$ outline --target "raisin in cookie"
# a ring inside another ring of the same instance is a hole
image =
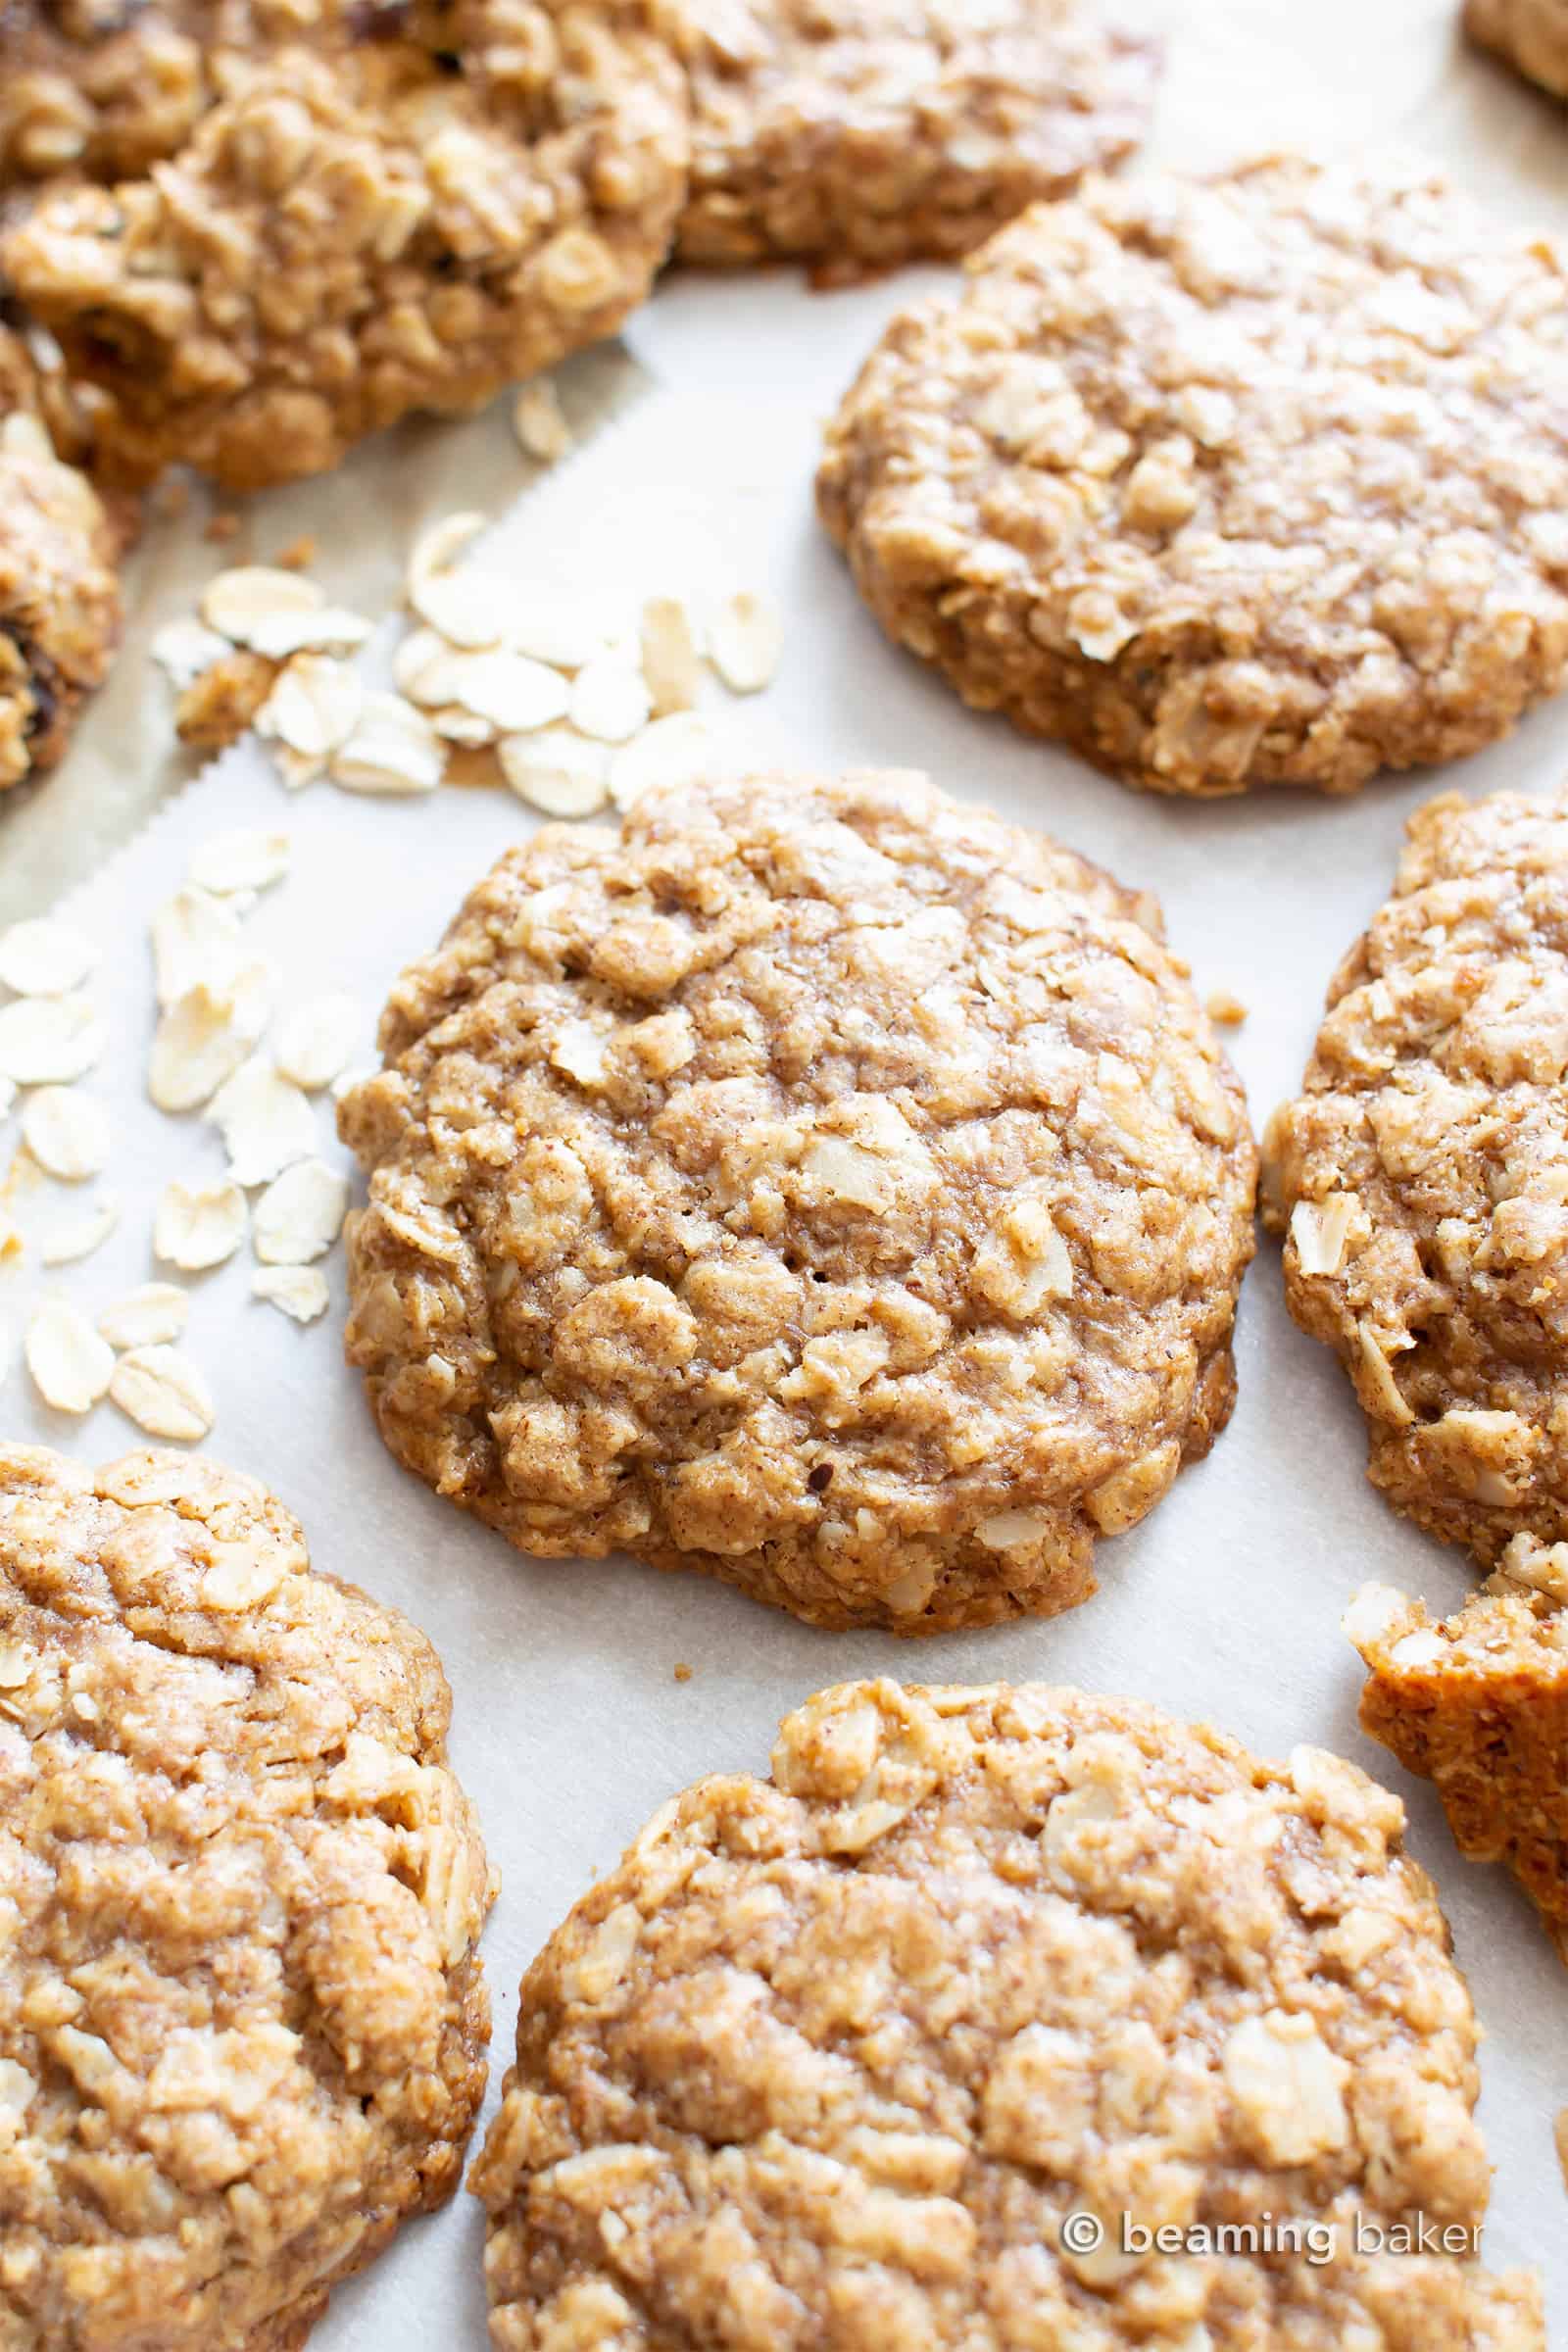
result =
[[[1359,1710],[1362,1726],[1410,1771],[1434,1780],[1459,1849],[1472,1861],[1505,1861],[1533,1899],[1561,1957],[1568,1964],[1568,1614],[1535,1582],[1516,1582],[1506,1567],[1447,1621],[1433,1624],[1424,1606],[1388,1588],[1367,1587],[1352,1605],[1345,1626],[1370,1672]],[[1568,1545],[1544,1560],[1523,1537],[1510,1547],[1511,1559],[1531,1577],[1554,1581],[1560,1600],[1568,1600]]]
[[[106,676],[120,633],[122,613],[116,567],[122,534],[84,473],[60,459],[39,413],[40,387],[21,340],[0,323],[0,793],[49,768],[63,756],[79,704]]]
[[[1275,159],[1214,181],[1092,182],[1077,200],[1035,208],[972,258],[967,289],[912,308],[888,328],[831,425],[818,484],[820,512],[874,613],[895,639],[944,671],[968,703],[1068,745],[1126,782],[1164,793],[1212,796],[1280,783],[1348,793],[1379,769],[1446,760],[1489,744],[1561,681],[1568,659],[1568,453],[1559,425],[1568,389],[1564,267],[1551,245],[1494,227],[1437,179]]]
[[[1088,170],[1117,161],[1140,141],[1147,125],[1159,61],[1157,45],[1108,23],[1080,0],[679,0],[667,11],[691,78],[693,110],[692,184],[680,223],[677,254],[688,262],[728,265],[778,257],[808,259],[844,275],[925,256],[963,255],[1035,199],[1066,193]]]
[[[1346,1362],[1370,1427],[1369,1476],[1400,1510],[1493,1568],[1516,1535],[1548,1546],[1568,1538],[1568,792],[1542,801],[1504,793],[1473,805],[1446,795],[1413,816],[1394,894],[1336,973],[1301,1096],[1276,1112],[1267,1136],[1266,1216],[1285,1240],[1284,1274],[1292,1315]]]
[[[346,1096],[339,1122],[369,1176],[369,1205],[352,1227],[350,1349],[391,1450],[432,1486],[539,1555],[629,1553],[719,1576],[812,1622],[922,1632],[1065,1608],[1092,1592],[1094,1543],[1140,1520],[1229,1417],[1234,1301],[1250,1250],[1254,1153],[1241,1092],[1152,909],[1065,850],[951,802],[920,776],[862,771],[829,784],[774,776],[644,795],[614,835],[553,826],[506,857],[468,899],[439,951],[405,974],[382,1020],[383,1071]]]
[[[1557,98],[1568,98],[1568,0],[1465,0],[1463,19],[1466,31],[1474,42],[1497,54],[1524,75]]]
[[[411,1624],[353,1587],[312,1572],[299,1525],[259,1484],[183,1453],[142,1451],[93,1474],[43,1448],[0,1447],[0,2337],[10,2352],[297,2352],[334,2284],[368,2262],[407,2217],[439,2205],[454,2188],[484,2087],[489,2008],[474,1945],[493,1890],[472,1814],[444,1758],[451,1698],[435,1653]]]
[[[487,2206],[492,2339],[506,2352],[562,2344],[646,2352],[764,2344],[784,2352],[1001,2352],[1070,2345],[1085,2352],[1343,2352],[1353,2343],[1392,2352],[1544,2352],[1537,2283],[1454,2256],[1372,2257],[1357,2248],[1355,2221],[1479,2226],[1490,2171],[1476,2119],[1475,2018],[1430,1881],[1402,1849],[1402,1806],[1348,1763],[1304,1746],[1280,1766],[1141,1705],[1047,1687],[907,1690],[883,1680],[820,1693],[783,1724],[769,1778],[710,1778],[665,1807],[550,1941],[522,1982],[515,2067],[471,2184]],[[1322,2259],[1248,2253],[1240,2229],[1270,2215],[1311,2227]],[[1175,2255],[1123,2229],[1191,2232]]]
[[[672,237],[688,164],[685,77],[646,0],[419,1],[391,13],[385,37],[352,38],[362,12],[336,0],[301,46],[270,48],[200,118],[185,144],[142,180],[52,188],[4,242],[5,264],[28,308],[56,333],[74,368],[108,396],[98,426],[100,463],[130,481],[184,461],[245,490],[331,467],[356,439],[416,410],[465,414],[503,386],[612,331],[646,292]]]

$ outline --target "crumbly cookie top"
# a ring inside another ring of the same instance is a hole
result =
[[[1492,1566],[1516,1535],[1548,1546],[1568,1537],[1568,1408],[1562,1402],[1568,1312],[1568,792],[1538,801],[1507,793],[1471,805],[1445,795],[1412,817],[1394,895],[1338,970],[1300,1097],[1275,1114],[1267,1138],[1269,1218],[1288,1230],[1284,1264],[1293,1314],[1347,1361],[1372,1428],[1371,1475],[1399,1506]]]
[[[776,776],[644,795],[621,833],[549,826],[503,859],[467,901],[441,949],[403,976],[382,1021],[385,1069],[345,1098],[340,1126],[370,1176],[369,1204],[351,1236],[351,1347],[391,1447],[436,1486],[542,1554],[611,1550],[716,1572],[820,1622],[885,1621],[917,1631],[1082,1598],[1093,1539],[1139,1519],[1225,1419],[1235,1290],[1250,1251],[1254,1153],[1239,1088],[1151,907],[1064,850],[954,803],[919,776],[866,771],[830,783]]]
[[[55,330],[76,369],[114,396],[99,429],[103,460],[133,479],[185,460],[243,489],[329,467],[355,438],[419,407],[458,412],[612,329],[644,293],[664,255],[686,178],[684,77],[643,0],[418,0],[388,15],[396,37],[356,38],[363,10],[339,0],[311,16],[296,47],[272,42],[235,59],[222,102],[207,107],[175,157],[133,183],[52,190],[4,243],[5,266],[31,311]]]
[[[1532,2281],[1490,2278],[1468,2260],[1358,2257],[1349,2242],[1355,2213],[1386,2224],[1416,2211],[1474,2227],[1487,2204],[1489,2169],[1475,2119],[1474,2018],[1429,1881],[1401,1850],[1402,1807],[1348,1763],[1304,1746],[1279,1766],[1140,1705],[1040,1687],[913,1690],[876,1681],[823,1692],[783,1724],[770,1780],[712,1778],[666,1806],[548,1944],[522,1983],[516,2064],[472,2183],[491,2213],[487,2267],[495,2341],[509,2352],[556,2345],[624,2352],[729,2343],[866,2352],[891,2344],[983,2352],[1026,2344],[1228,2352],[1262,2344],[1429,2352],[1439,2342],[1541,2352],[1545,2337]],[[1292,2217],[1335,2230],[1331,2260],[1123,2250],[1122,2212],[1152,2230]],[[1107,2237],[1094,2252],[1061,2243],[1069,2214],[1101,2218]]]
[[[1146,129],[1159,60],[1156,44],[1111,24],[1081,0],[673,0],[665,15],[691,77],[693,104],[692,185],[681,220],[678,251],[689,261],[731,264],[783,254],[873,268],[919,254],[960,255],[1036,198],[1062,193],[1088,171],[1126,155]]]
[[[1220,179],[1089,183],[1077,200],[1033,210],[975,256],[966,292],[914,307],[891,325],[830,429],[820,485],[823,513],[886,626],[952,672],[964,692],[1155,790],[1215,794],[1277,781],[1350,790],[1380,766],[1449,758],[1491,740],[1560,678],[1568,654],[1568,459],[1559,424],[1568,382],[1562,260],[1546,240],[1509,237],[1430,175],[1273,159]]]
[[[366,2260],[405,2212],[435,2201],[452,2185],[483,2087],[487,2011],[473,1946],[491,1892],[474,1820],[444,1760],[450,1697],[434,1652],[413,1626],[354,1589],[311,1572],[300,1527],[257,1483],[182,1453],[142,1452],[92,1474],[44,1449],[0,1447],[0,2338],[11,2352],[54,2352],[67,2343],[214,2352],[285,2352],[300,2342],[331,2280]]]

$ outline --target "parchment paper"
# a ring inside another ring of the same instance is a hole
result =
[[[1435,1798],[1356,1732],[1357,1662],[1336,1628],[1348,1594],[1376,1576],[1453,1607],[1467,1589],[1466,1563],[1396,1519],[1364,1483],[1361,1418],[1335,1363],[1288,1323],[1274,1249],[1264,1244],[1244,1295],[1239,1330],[1240,1403],[1231,1430],[1141,1529],[1102,1549],[1102,1593],[1066,1619],[909,1646],[883,1637],[818,1635],[722,1591],[624,1564],[527,1563],[396,1470],[339,1355],[341,1261],[332,1257],[333,1312],[306,1333],[248,1298],[248,1256],[197,1283],[188,1346],[213,1381],[220,1409],[209,1448],[270,1482],[303,1518],[317,1560],[406,1608],[438,1642],[457,1693],[454,1750],[507,1882],[484,1947],[496,2003],[495,2079],[511,2050],[519,1970],[568,1906],[665,1795],[708,1770],[763,1766],[776,1718],[817,1686],[873,1670],[940,1680],[1048,1679],[1129,1692],[1217,1723],[1269,1754],[1305,1740],[1353,1756],[1406,1796],[1415,1850],[1437,1877],[1488,2030],[1483,2113],[1498,2171],[1488,2259],[1546,2269],[1555,2343],[1568,2342],[1568,2210],[1551,2146],[1551,2115],[1568,2101],[1568,1980],[1509,1880],[1458,1861]],[[539,577],[597,571],[623,590],[715,568],[770,585],[790,615],[784,669],[772,691],[737,713],[754,761],[912,763],[1156,890],[1201,989],[1231,988],[1252,1008],[1233,1047],[1257,1122],[1298,1083],[1330,969],[1388,890],[1405,814],[1433,790],[1544,786],[1568,767],[1568,702],[1454,773],[1389,782],[1343,806],[1289,794],[1201,808],[1143,799],[972,713],[883,641],[813,524],[808,495],[817,424],[882,321],[919,278],[820,298],[781,275],[729,282],[672,280],[631,328],[631,352],[660,385],[533,493],[507,533],[510,558]],[[112,945],[96,992],[113,1029],[113,1053],[89,1083],[118,1116],[122,1227],[98,1255],[51,1280],[89,1310],[150,1273],[151,1206],[164,1182],[221,1165],[213,1132],[154,1113],[139,1093],[152,1005],[143,926],[200,840],[234,824],[283,825],[295,842],[294,875],[247,919],[287,974],[286,999],[347,987],[370,1023],[397,967],[431,942],[487,861],[533,821],[507,796],[454,791],[395,805],[281,791],[256,748],[242,745],[66,903],[70,914]],[[1184,11],[1165,109],[1164,153],[1206,162],[1273,138],[1425,140],[1505,208],[1568,223],[1568,122],[1450,44],[1446,7],[1393,0],[1317,7],[1217,1]],[[462,2198],[340,2294],[317,2338],[326,2352],[415,2352],[483,2344],[479,2211]],[[16,1373],[0,1392],[7,1431],[106,1459],[137,1436],[107,1404],[83,1428],[46,1413]],[[0,1321],[19,1322],[46,1279],[28,1265],[0,1294]]]

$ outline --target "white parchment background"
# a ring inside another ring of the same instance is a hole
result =
[[[1453,1606],[1467,1588],[1465,1564],[1394,1518],[1362,1481],[1362,1424],[1338,1368],[1285,1317],[1275,1251],[1266,1244],[1246,1289],[1239,1328],[1241,1398],[1231,1431],[1141,1530],[1102,1550],[1102,1594],[1066,1620],[920,1644],[813,1633],[727,1592],[629,1565],[529,1564],[395,1470],[339,1357],[340,1260],[330,1317],[303,1334],[247,1298],[247,1259],[196,1283],[189,1344],[219,1396],[212,1450],[268,1480],[303,1518],[317,1560],[405,1607],[437,1641],[457,1693],[454,1749],[507,1881],[485,1946],[497,2012],[496,2077],[511,2045],[519,1970],[565,1909],[665,1795],[709,1769],[763,1765],[776,1718],[815,1687],[870,1670],[940,1679],[1044,1678],[1131,1692],[1219,1724],[1268,1753],[1306,1739],[1355,1756],[1407,1796],[1415,1850],[1438,1877],[1486,2026],[1484,2113],[1498,2173],[1488,2257],[1547,2269],[1555,2343],[1568,2342],[1568,2216],[1549,2123],[1568,2098],[1568,1981],[1508,1880],[1459,1863],[1435,1800],[1356,1732],[1357,1668],[1336,1626],[1349,1592],[1376,1575]],[[1143,799],[971,713],[882,641],[814,527],[808,495],[816,427],[882,320],[924,279],[821,298],[782,274],[724,282],[671,279],[627,335],[636,362],[593,362],[571,381],[584,416],[629,386],[631,405],[526,503],[508,531],[509,562],[539,577],[599,573],[630,589],[715,565],[771,587],[790,616],[785,665],[775,689],[742,713],[759,763],[910,762],[1156,890],[1201,989],[1232,988],[1252,1009],[1233,1048],[1258,1122],[1298,1081],[1331,967],[1387,891],[1405,814],[1448,777],[1395,781],[1343,806],[1290,796],[1200,808]],[[152,1008],[143,925],[200,840],[235,824],[282,825],[294,837],[294,876],[248,919],[296,997],[345,987],[372,1017],[398,965],[431,942],[484,864],[532,821],[509,797],[460,791],[400,805],[355,801],[320,787],[289,800],[254,749],[242,746],[106,864],[101,858],[167,787],[165,700],[144,660],[146,626],[235,552],[202,542],[199,514],[156,532],[137,564],[132,636],[116,685],[60,778],[0,816],[0,913],[17,915],[91,868],[67,909],[110,945],[97,986],[114,1051],[88,1083],[117,1112],[123,1224],[98,1255],[48,1280],[90,1310],[150,1273],[150,1209],[164,1181],[220,1167],[212,1132],[155,1114],[139,1093]],[[1195,0],[1169,9],[1173,45],[1158,154],[1204,166],[1273,141],[1421,146],[1507,213],[1568,226],[1568,118],[1457,48],[1446,0]],[[241,546],[263,554],[324,517],[322,575],[334,597],[385,600],[413,519],[460,503],[501,509],[523,476],[502,417],[441,432],[423,426],[358,455],[339,477],[248,508]],[[341,2294],[316,2339],[326,2352],[407,2352],[483,2344],[479,2214],[463,2198]],[[1568,704],[1452,777],[1469,791],[1553,782],[1568,766]],[[15,1372],[0,1394],[6,1432],[106,1459],[136,1436],[107,1404],[83,1428],[46,1413]],[[46,1280],[28,1264],[0,1289],[0,1322],[20,1322]]]

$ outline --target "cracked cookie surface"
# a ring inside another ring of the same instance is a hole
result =
[[[1497,228],[1436,178],[1390,172],[1371,177],[1286,157],[1211,181],[1090,182],[1077,199],[1033,209],[970,259],[967,289],[912,308],[889,326],[831,424],[817,487],[820,513],[872,611],[893,638],[945,673],[968,703],[1054,739],[1141,789],[1205,797],[1283,783],[1348,793],[1379,769],[1445,760],[1488,745],[1561,682],[1568,660],[1568,456],[1558,422],[1568,386],[1563,263],[1551,244]]]
[[[1492,51],[1553,96],[1568,99],[1568,0],[1465,0],[1463,20],[1466,32],[1475,43]]]
[[[1370,1672],[1360,1705],[1361,1726],[1408,1770],[1434,1781],[1460,1852],[1475,1862],[1504,1862],[1533,1899],[1559,1955],[1568,1965],[1568,1544],[1546,1551],[1519,1537],[1496,1576],[1457,1613],[1434,1625],[1424,1606],[1386,1587],[1364,1590],[1347,1617],[1347,1630]]]
[[[553,825],[503,858],[466,903],[439,951],[404,975],[381,1021],[384,1070],[346,1096],[339,1125],[369,1176],[369,1203],[351,1230],[349,1348],[391,1450],[432,1486],[540,1555],[629,1553],[660,1566],[703,1569],[813,1622],[924,1632],[1071,1606],[1092,1592],[1095,1540],[1135,1524],[1225,1424],[1234,1393],[1231,1323],[1250,1238],[1255,1155],[1240,1090],[1151,907],[1066,851],[953,802],[919,776],[865,770],[831,783],[773,776],[643,795],[615,834]]]
[[[792,2352],[966,2351],[1185,2352],[1339,2352],[1353,2341],[1395,2352],[1544,2352],[1539,2289],[1528,2276],[1494,2277],[1463,2257],[1375,2258],[1353,2246],[1356,2214],[1390,2224],[1416,2214],[1474,2230],[1485,2211],[1491,2173],[1476,2119],[1475,2019],[1429,1879],[1402,1850],[1402,1806],[1349,1764],[1304,1746],[1277,1765],[1139,1704],[1045,1687],[907,1690],[885,1680],[822,1692],[783,1723],[769,1778],[713,1777],[667,1804],[551,1939],[522,1982],[515,2067],[470,2184],[490,2212],[486,2265],[494,2342],[505,2352],[563,2346],[664,2352],[723,2344]],[[1148,2228],[1217,2229],[1287,2214],[1327,2232],[1328,2260],[1123,2247],[1122,2213]],[[1098,2249],[1062,2245],[1072,2214],[1102,2221]]]
[[[144,1451],[91,1473],[43,1448],[0,1447],[0,2342],[10,2351],[297,2352],[334,2283],[368,2262],[407,2217],[436,2206],[454,2189],[484,2087],[489,2010],[475,1944],[493,1891],[472,1813],[444,1757],[451,1697],[433,1649],[411,1624],[350,1586],[312,1572],[299,1525],[258,1483],[185,1454]]]
[[[64,754],[79,705],[107,673],[120,633],[122,611],[116,567],[122,535],[85,474],[60,459],[37,410],[43,394],[21,340],[0,323],[0,793],[55,765]]]
[[[1266,1137],[1265,1215],[1285,1239],[1284,1275],[1292,1316],[1346,1363],[1369,1425],[1369,1477],[1398,1509],[1492,1569],[1516,1536],[1548,1546],[1568,1538],[1568,792],[1539,800],[1503,793],[1471,805],[1446,795],[1412,816],[1394,894],[1336,973],[1300,1097],[1275,1112]]]
[[[424,0],[372,14],[372,38],[358,37],[364,11],[332,0],[297,45],[272,43],[237,64],[225,94],[200,111],[187,139],[139,180],[50,188],[3,243],[4,264],[28,309],[56,333],[74,369],[106,396],[95,421],[101,466],[134,482],[183,461],[241,490],[327,469],[359,438],[416,411],[466,414],[504,386],[611,332],[647,291],[668,246],[685,185],[688,152],[685,77],[643,0]]]
[[[690,74],[693,110],[692,182],[676,242],[680,260],[724,266],[777,258],[803,258],[847,275],[919,257],[950,258],[965,253],[1035,199],[1063,194],[1090,170],[1116,162],[1139,143],[1147,126],[1159,64],[1157,45],[1110,23],[1082,0],[726,0],[718,7],[673,2],[666,17]]]

